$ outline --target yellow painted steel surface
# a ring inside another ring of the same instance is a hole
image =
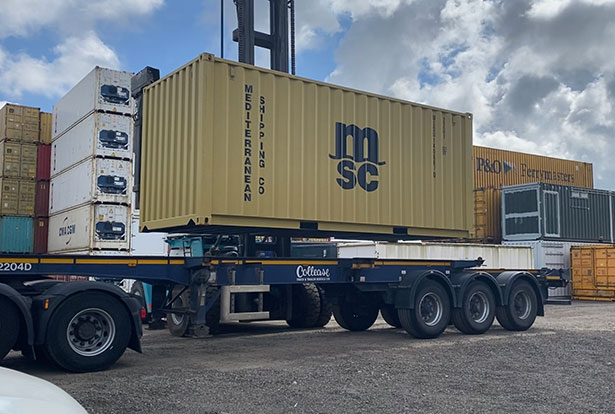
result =
[[[478,146],[474,146],[474,185],[475,189],[484,188],[494,188],[498,189],[504,186],[536,182],[541,182],[589,188],[593,188],[593,167],[591,163],[580,162],[497,149]]]
[[[330,233],[350,232],[445,237],[469,237],[473,231],[472,158],[472,120],[470,114],[458,113],[357,91],[219,59],[204,54],[147,88],[144,94],[143,160],[142,164],[141,227],[151,230],[180,229],[193,224],[205,232],[217,226],[290,229],[300,234],[302,225]]]
[[[34,179],[36,176],[37,154],[37,145],[29,143],[23,143],[12,141],[4,141],[0,143],[0,176],[16,178],[21,178]]]
[[[40,112],[40,142],[43,144],[51,144],[52,138],[52,113]]]
[[[7,139],[17,140],[27,142],[38,142],[39,136],[40,122],[39,117],[40,109],[36,108],[10,104],[6,104],[0,111],[0,140]]]
[[[500,242],[502,237],[501,226],[501,190],[490,188],[488,189],[478,189],[474,190],[475,221],[475,238],[481,240],[495,242]]]
[[[572,278],[572,291],[573,297],[581,299],[606,300],[610,300],[615,299],[615,245],[601,245],[599,246],[580,246],[571,248]]]

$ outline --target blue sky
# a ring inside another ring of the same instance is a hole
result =
[[[615,166],[610,155],[615,148],[615,29],[615,0],[297,0],[297,75],[473,114],[475,144],[594,163],[596,187],[615,189]],[[166,74],[206,51],[220,55],[220,0],[3,0],[3,11],[0,15],[0,105],[7,101],[40,107],[49,112],[55,102],[96,65],[134,71],[150,64]],[[233,0],[225,0],[225,58],[236,60],[237,52],[230,34],[237,24]],[[256,0],[256,29],[267,31],[267,0]],[[259,52],[256,64],[268,66],[267,54]]]

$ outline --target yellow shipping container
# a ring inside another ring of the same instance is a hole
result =
[[[30,142],[34,143],[38,142],[39,137],[40,123],[39,117],[40,109],[12,104],[6,104],[0,111],[0,140],[8,139],[26,142]]]
[[[472,119],[470,114],[453,112],[340,87],[216,58],[212,55],[204,54],[144,90],[141,228],[151,230],[230,231],[223,226],[246,229],[286,229],[295,235],[321,232],[328,234],[368,233],[400,238],[410,235],[424,237],[470,237],[474,227],[472,183]]]
[[[19,180],[19,198],[17,215],[22,216],[34,216],[34,209],[35,197],[36,185],[35,181]]]
[[[501,224],[501,189],[487,188],[489,189],[478,189],[474,190],[475,211],[475,238],[483,241],[499,243],[502,237]]]
[[[0,176],[7,177],[13,177],[18,178],[21,174],[21,144],[17,142],[5,141],[0,142]]]
[[[599,246],[579,246],[571,248],[572,278],[572,294],[574,299],[601,300],[615,300],[615,245],[601,245]]]
[[[17,215],[18,210],[19,196],[19,181],[14,179],[0,178],[0,215]]]
[[[39,139],[42,144],[51,144],[52,140],[52,113],[40,112],[40,135]]]
[[[36,178],[37,156],[37,145],[29,144],[21,144],[21,160],[20,171],[21,171],[20,178]]]
[[[474,188],[494,188],[498,189],[505,186],[537,182],[565,185],[589,188],[593,188],[593,167],[591,163],[580,162],[510,151],[478,146],[474,146]]]

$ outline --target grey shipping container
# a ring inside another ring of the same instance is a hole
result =
[[[551,240],[589,242],[613,242],[615,230],[615,224],[613,223],[615,203],[615,193],[609,191],[540,183],[528,184],[506,187],[502,191],[502,228],[504,240]]]

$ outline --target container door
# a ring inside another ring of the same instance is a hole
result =
[[[544,233],[545,237],[554,237],[558,238],[561,236],[560,231],[560,212],[559,193],[554,191],[545,190],[543,193]]]
[[[502,222],[503,238],[506,240],[535,240],[541,238],[542,234],[541,229],[541,221],[539,203],[539,188],[528,188],[528,189],[509,191],[503,191],[502,196]]]

